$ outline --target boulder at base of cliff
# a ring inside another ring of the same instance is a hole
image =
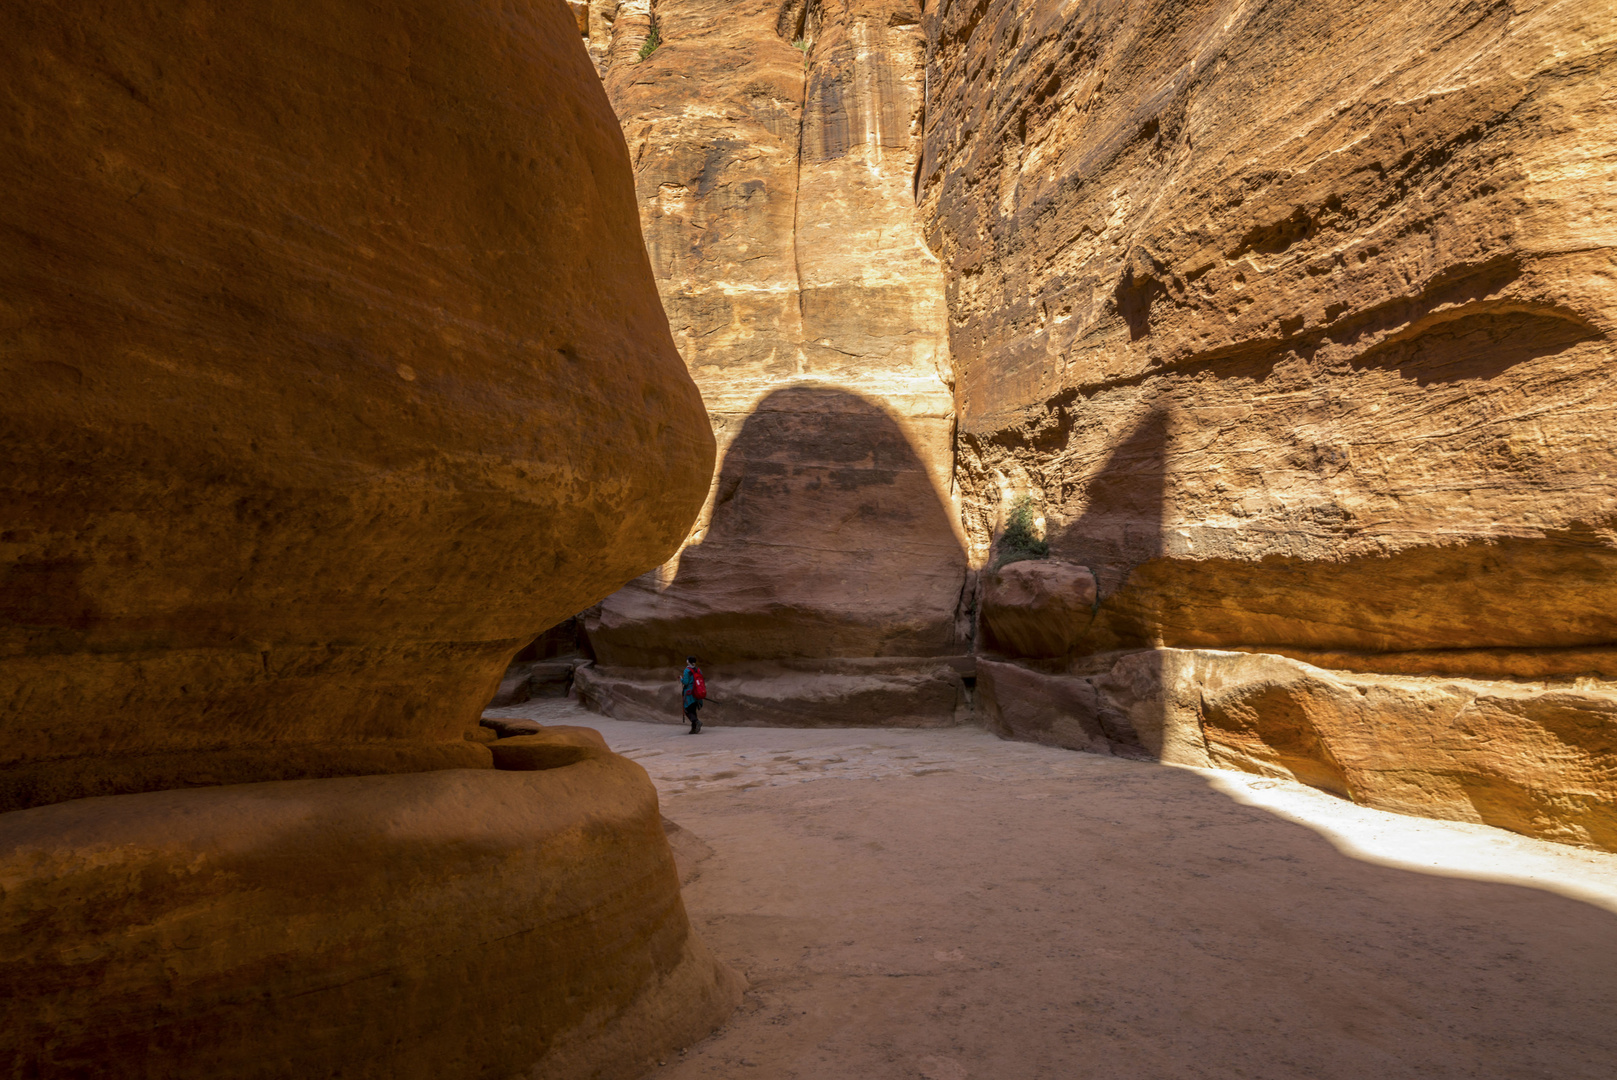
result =
[[[981,610],[985,648],[1010,656],[1043,658],[1064,656],[1077,645],[1095,618],[1096,583],[1088,568],[1057,560],[1025,560],[1006,565],[986,578]]]

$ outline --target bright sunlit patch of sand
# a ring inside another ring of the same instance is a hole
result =
[[[1227,771],[1190,768],[1207,779],[1211,787],[1242,804],[1260,808],[1320,833],[1345,855],[1375,864],[1437,875],[1528,886],[1586,902],[1617,913],[1617,855],[1534,839],[1485,825],[1413,817],[1362,807],[1294,782]]]

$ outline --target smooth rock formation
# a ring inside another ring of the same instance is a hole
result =
[[[715,507],[697,542],[685,547],[674,570],[645,575],[588,613],[585,623],[594,653],[603,665],[681,665],[686,655],[696,653],[718,680],[726,665],[738,662],[809,658],[941,656],[966,651],[959,611],[966,566],[945,505],[939,502],[927,469],[891,413],[858,395],[830,388],[798,386],[774,391],[758,404],[728,447],[716,482]]]
[[[596,50],[635,165],[646,244],[677,344],[707,402],[723,458],[706,505],[680,556],[607,600],[587,623],[591,644],[603,665],[657,668],[700,655],[716,685],[741,661],[952,655],[969,649],[968,566],[951,490],[953,434],[941,268],[916,229],[912,182],[920,134],[922,42],[918,10],[911,0],[796,6],[665,0],[652,7],[613,6],[609,47]],[[825,700],[820,724],[861,706]],[[654,16],[660,45],[640,60]],[[912,707],[932,715],[931,701]]]
[[[0,980],[5,1000],[0,1053],[7,1075],[167,1078],[633,1076],[709,1031],[738,1003],[736,982],[691,935],[652,788],[642,770],[587,739],[505,749],[470,731],[516,650],[670,554],[698,510],[713,467],[713,440],[699,398],[673,346],[641,243],[626,148],[566,6],[430,0],[394,5],[204,1],[182,5],[12,5],[0,14],[0,325],[0,553]]]
[[[518,740],[529,755],[553,754],[543,771],[468,770],[241,785],[88,799],[0,815],[0,982],[6,986],[6,1023],[0,1026],[0,1057],[17,1076],[285,1078],[340,1075],[397,1079],[493,1074],[573,1078],[640,1075],[658,1056],[705,1036],[739,1001],[739,981],[691,934],[653,788],[643,769],[569,728]]]
[[[1185,685],[1179,649],[1280,653],[1339,670],[1333,675],[1277,660],[1197,659],[1219,682],[1199,714],[1209,762],[1282,771],[1377,806],[1482,820],[1539,835],[1611,846],[1607,808],[1617,797],[1609,702],[1617,667],[1617,168],[1617,125],[1610,104],[1617,11],[1600,0],[1506,4],[1123,4],[989,1],[929,11],[925,152],[917,183],[929,241],[946,263],[965,522],[980,546],[1021,496],[1036,500],[1053,556],[1093,570],[1100,604],[1084,637],[1018,642],[995,630],[1007,617],[984,595],[984,643],[1006,656],[1047,657],[1168,646],[1162,655],[1134,652],[1075,683],[1047,681],[1038,664],[985,668],[984,705],[1002,730],[1074,744],[1172,750],[1142,717]],[[1376,673],[1444,677],[1374,680]]]
[[[0,70],[9,121],[0,135],[0,319],[8,330],[0,368],[0,551],[0,808],[176,786],[489,764],[485,752],[463,740],[518,647],[666,557],[690,524],[711,474],[713,443],[699,398],[674,349],[643,252],[623,138],[564,8],[448,0],[390,8],[202,3],[182,15],[123,3],[89,13],[74,5],[30,4],[0,15]]]

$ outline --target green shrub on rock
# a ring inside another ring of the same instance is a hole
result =
[[[1006,524],[998,542],[1000,555],[995,565],[995,570],[1013,562],[1049,558],[1049,544],[1039,537],[1034,524],[1035,519],[1031,496],[1023,496],[1014,503],[1007,517]]]

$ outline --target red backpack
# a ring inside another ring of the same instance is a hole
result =
[[[692,668],[692,684],[691,691],[694,698],[700,700],[705,699],[706,695],[705,682],[703,675],[699,668]]]

